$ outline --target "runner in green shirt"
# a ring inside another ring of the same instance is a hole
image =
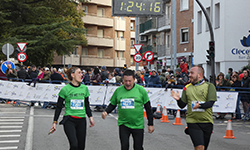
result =
[[[179,107],[184,108],[187,104],[187,111],[186,120],[188,128],[187,127],[186,133],[190,135],[192,141],[195,148],[195,150],[207,150],[213,128],[212,107],[214,103],[217,99],[215,86],[214,85],[210,83],[205,81],[204,76],[204,69],[200,66],[193,66],[190,71],[189,76],[189,78],[190,84],[186,85],[183,89],[182,95],[181,98],[179,92],[171,91],[171,95],[177,102]]]
[[[124,84],[116,89],[113,95],[110,100],[110,103],[107,108],[102,114],[102,118],[105,119],[108,113],[112,112],[118,104],[118,119],[119,133],[121,146],[121,150],[129,150],[129,136],[132,134],[134,141],[134,150],[143,150],[143,142],[144,128],[144,124],[143,105],[146,110],[148,121],[148,132],[151,133],[154,131],[153,122],[153,114],[151,108],[150,102],[146,90],[141,86],[135,83],[135,76],[134,71],[130,70],[126,70],[123,75],[123,80]]]
[[[63,124],[65,133],[68,139],[70,146],[70,150],[80,150],[78,149],[84,150],[85,148],[86,132],[86,114],[89,118],[90,123],[90,127],[94,126],[94,122],[89,104],[89,91],[86,85],[81,84],[82,74],[80,68],[74,67],[70,67],[67,72],[67,76],[70,81],[70,83],[63,87],[59,93],[56,110],[55,109],[54,121],[49,133],[53,133],[56,129],[56,125],[63,106],[63,102],[65,102],[65,113],[63,119],[59,124]]]

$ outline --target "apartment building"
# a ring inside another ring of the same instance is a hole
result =
[[[190,66],[192,65],[193,47],[193,10],[194,0],[178,0],[180,1],[176,1],[176,19],[177,17],[176,24],[176,35],[177,53],[176,58],[177,56],[177,64],[179,64],[181,59],[184,59],[189,65]]]
[[[144,45],[141,51],[142,54],[147,51],[152,51],[155,58],[150,62],[143,62],[143,65],[148,67],[150,69],[155,69],[160,70],[167,67],[176,68],[181,59],[185,59],[191,66],[192,55],[193,49],[193,1],[191,0],[184,0],[176,1],[176,11],[174,12],[173,7],[173,2],[170,0],[164,0],[164,12],[163,16],[151,17],[139,17],[139,43]],[[174,20],[173,14],[175,13],[176,17],[176,35],[173,34],[174,27],[173,18]],[[176,52],[174,50],[174,43],[176,46]],[[172,40],[175,35],[176,41]],[[172,58],[176,56],[176,59]],[[172,61],[176,60],[176,62]]]
[[[54,65],[66,65],[66,66],[70,64],[74,66],[78,66],[83,68],[101,66],[105,65],[110,70],[117,67],[121,68],[125,66],[123,65],[127,63],[127,67],[130,67],[130,63],[131,61],[130,56],[131,40],[130,42],[131,34],[131,29],[130,25],[131,19],[128,17],[112,17],[112,0],[92,0],[85,3],[79,4],[79,9],[85,12],[85,16],[82,17],[82,20],[87,31],[86,37],[88,42],[87,46],[78,45],[75,49],[70,56],[57,56],[54,60]]]
[[[250,1],[243,1],[243,0],[235,2],[234,0],[214,0],[210,1],[204,0],[200,0],[200,1],[209,14],[211,20],[214,33],[215,47],[215,74],[222,72],[226,75],[228,68],[232,68],[236,71],[240,70],[244,66],[248,65],[249,61],[249,54],[250,38],[249,33],[250,27],[249,29],[250,19],[245,19],[250,17],[249,9]],[[205,17],[201,9],[198,5],[194,5],[194,18],[195,22],[194,27],[194,64],[203,64],[207,78],[211,75],[211,67],[206,63],[207,57],[206,59],[207,52],[205,51],[209,48],[210,34]]]

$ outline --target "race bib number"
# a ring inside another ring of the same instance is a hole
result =
[[[134,107],[134,99],[121,99],[120,104],[121,104],[121,108],[124,109],[133,109]]]
[[[71,99],[70,108],[73,109],[83,109],[83,106],[84,100],[75,99]]]
[[[205,112],[205,109],[198,108],[194,109],[193,108],[196,104],[198,102],[196,101],[192,101],[192,110],[194,112]],[[204,102],[199,102],[199,104],[202,104]]]

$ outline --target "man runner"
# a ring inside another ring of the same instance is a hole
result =
[[[177,92],[171,91],[171,95],[177,102],[179,107],[184,108],[187,104],[187,111],[186,120],[188,128],[186,133],[190,135],[192,141],[195,148],[195,150],[206,150],[208,147],[211,135],[213,128],[212,107],[214,103],[217,99],[215,86],[214,85],[210,83],[205,81],[204,76],[204,69],[200,66],[195,66],[191,68],[189,75],[190,84],[186,85],[183,90],[181,98],[180,99],[180,95],[178,91]]]
[[[116,89],[113,95],[110,100],[110,103],[106,109],[102,114],[102,117],[104,120],[108,113],[112,112],[118,104],[118,119],[119,133],[121,146],[121,150],[129,150],[129,138],[132,133],[134,144],[134,150],[143,150],[144,123],[143,106],[146,110],[148,121],[148,132],[151,133],[154,131],[153,122],[153,115],[148,95],[145,89],[141,86],[135,83],[135,76],[134,71],[130,70],[126,70],[123,75],[123,80],[124,84]]]

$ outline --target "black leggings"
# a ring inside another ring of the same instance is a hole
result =
[[[70,150],[83,150],[85,149],[86,131],[86,118],[81,118],[81,119],[69,117],[67,121],[63,124],[64,126],[64,130],[69,142],[70,146]]]
[[[213,129],[213,124],[211,123],[187,123],[188,127],[188,131],[194,146],[195,147],[200,145],[204,145],[205,146],[205,150],[208,148],[209,143],[210,139]]]
[[[143,141],[144,133],[144,129],[133,129],[129,128],[124,125],[120,125],[119,128],[119,133],[121,146],[121,150],[129,150],[129,139],[131,133],[132,135],[134,144],[133,142],[133,144],[134,150],[143,150]]]

